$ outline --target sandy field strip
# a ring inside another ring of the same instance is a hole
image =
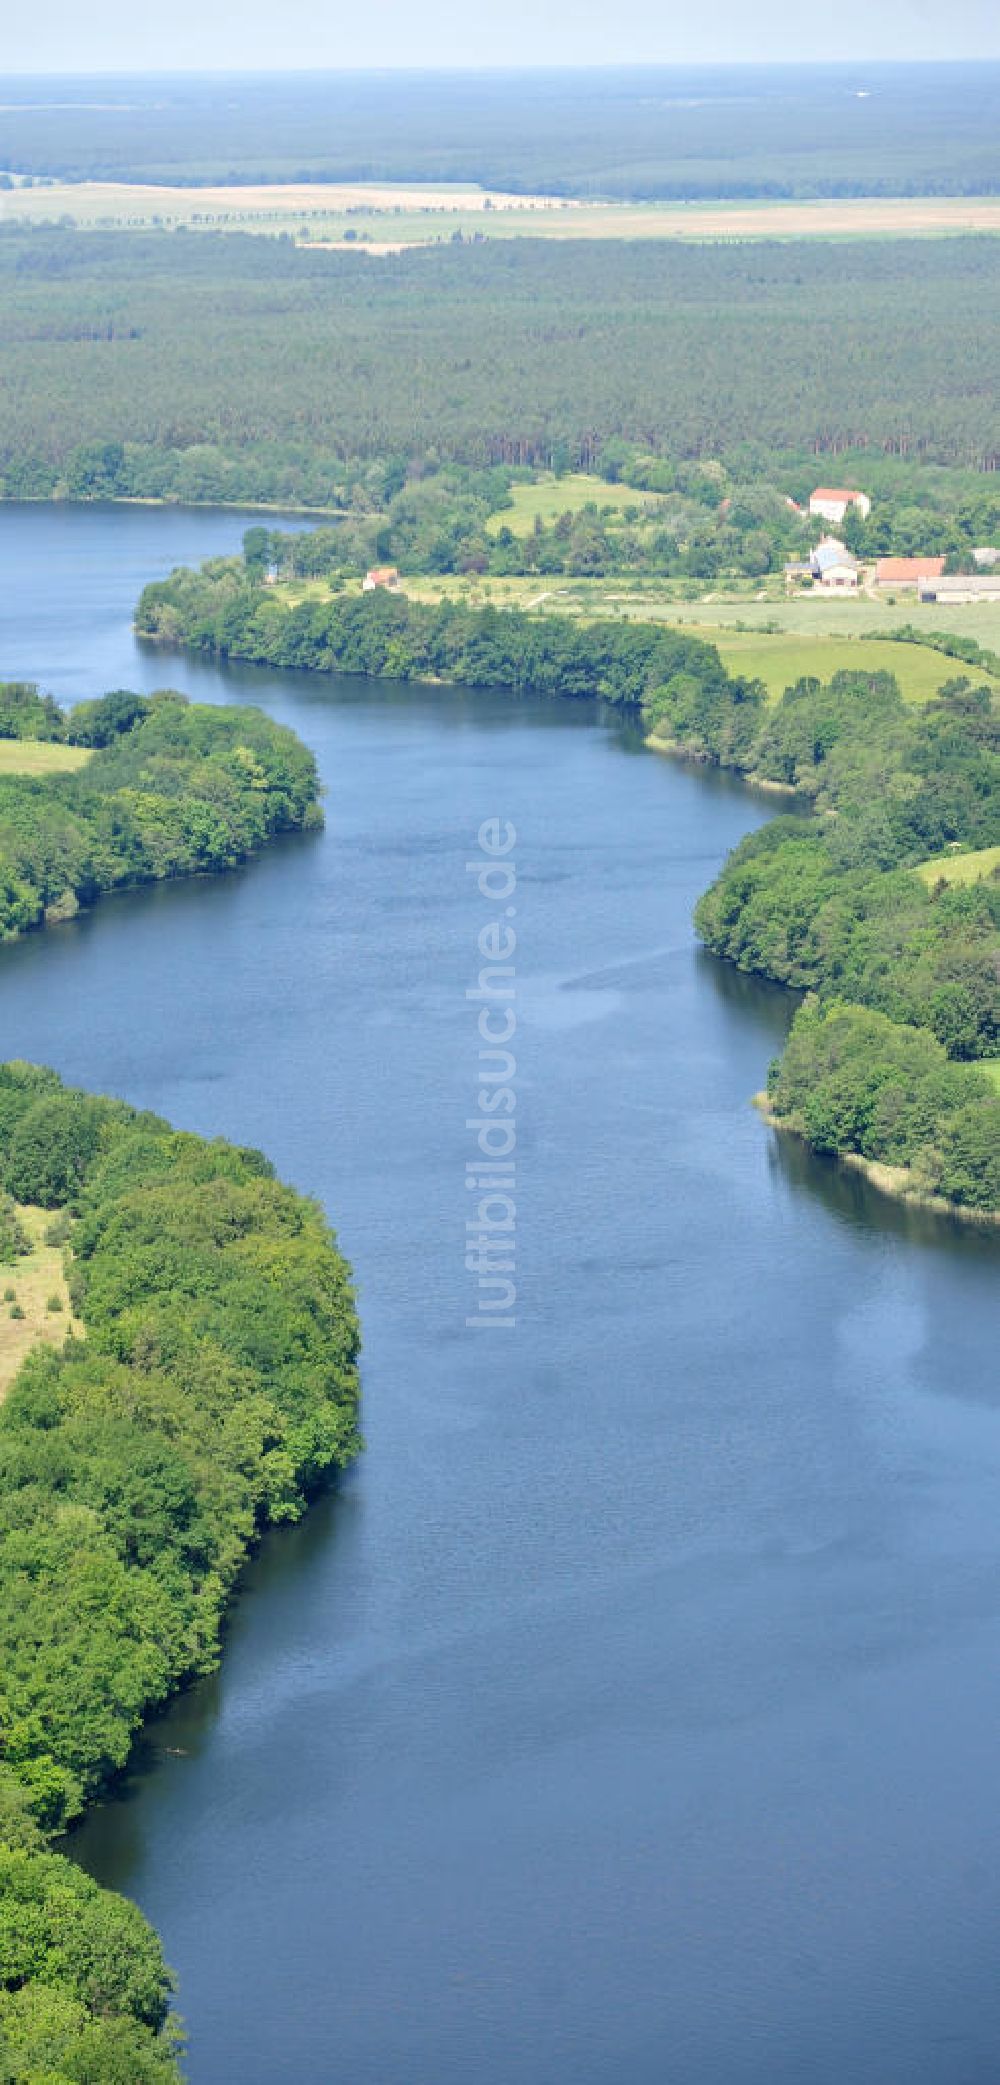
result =
[[[698,240],[1000,233],[1000,196],[668,203],[596,203],[535,195],[520,196],[458,185],[359,184],[309,183],[188,188],[116,183],[82,183],[16,189],[0,193],[0,218],[47,219],[70,217],[81,226],[185,223],[259,230],[294,229],[311,219],[319,234],[313,243],[340,246],[343,230],[333,222],[324,241],[321,222],[347,218],[366,228],[365,249],[372,255],[444,235],[464,219],[488,217],[491,236],[533,235],[566,238],[680,238]]]

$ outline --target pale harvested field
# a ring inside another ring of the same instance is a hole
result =
[[[523,196],[459,185],[297,184],[218,185],[196,188],[114,183],[55,184],[0,193],[0,219],[38,220],[68,217],[83,228],[186,224],[195,229],[308,230],[314,244],[337,248],[349,228],[371,256],[478,230],[494,238],[526,235],[564,238],[676,238],[705,241],[752,238],[876,237],[984,232],[1000,234],[1000,197],[856,198],[841,200],[607,204],[535,195]]]
[[[45,1244],[44,1234],[57,1212],[17,1204],[20,1221],[35,1242],[33,1252],[0,1265],[0,1299],[7,1288],[14,1290],[24,1318],[11,1319],[11,1302],[0,1301],[0,1402],[7,1392],[29,1350],[40,1341],[61,1346],[71,1331],[82,1337],[84,1326],[71,1315],[61,1248]],[[56,1313],[47,1309],[49,1298],[59,1294],[63,1307]]]
[[[225,214],[296,218],[314,211],[332,217],[349,212],[412,213],[511,211],[523,214],[574,209],[580,206],[541,196],[515,195],[455,184],[433,186],[324,183],[271,184],[182,187],[107,182],[54,183],[0,193],[0,217],[40,220],[70,213],[82,225],[114,220],[151,222],[157,217],[186,221]]]

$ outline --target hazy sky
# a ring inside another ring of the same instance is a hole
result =
[[[833,60],[1000,57],[1000,0],[833,0],[812,7],[800,0],[712,0],[708,6],[672,0],[503,0],[502,6],[457,5],[455,0],[382,0],[324,6],[323,0],[213,0],[173,0],[168,9],[142,5],[141,0],[49,0],[45,7],[7,5],[0,40],[0,72],[304,68],[577,64],[719,60]]]

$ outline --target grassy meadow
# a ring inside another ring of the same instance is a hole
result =
[[[0,1303],[0,1400],[5,1395],[27,1353],[40,1339],[60,1346],[71,1331],[81,1337],[84,1328],[72,1317],[61,1248],[45,1243],[45,1233],[53,1219],[53,1211],[18,1203],[17,1214],[22,1227],[32,1240],[32,1251],[0,1265]],[[14,1319],[10,1311],[17,1306],[24,1315]],[[53,1311],[48,1304],[57,1297],[60,1307]],[[14,1291],[14,1300],[6,1299],[6,1290]]]
[[[942,881],[952,886],[966,886],[1000,873],[1000,845],[975,851],[954,853],[932,858],[920,864],[916,872],[931,889]]]
[[[920,703],[930,700],[945,681],[966,670],[961,663],[930,647],[878,638],[853,637],[817,633],[813,635],[748,633],[707,626],[699,633],[716,644],[728,670],[764,681],[770,700],[777,700],[788,686],[809,675],[826,681],[839,671],[892,672],[906,701]],[[1000,696],[1000,681],[991,682]],[[977,671],[976,678],[981,681],[987,677]]]
[[[536,519],[549,526],[565,512],[578,513],[588,506],[621,514],[631,509],[636,512],[660,505],[661,495],[618,484],[605,483],[589,474],[574,472],[557,476],[553,473],[540,473],[535,482],[515,485],[512,490],[512,504],[491,516],[487,524],[488,533],[495,535],[504,527],[520,538],[531,534]]]
[[[0,739],[0,777],[13,775],[31,777],[45,777],[56,773],[76,771],[87,763],[91,757],[91,749],[44,741]]]

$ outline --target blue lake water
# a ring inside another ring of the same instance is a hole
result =
[[[140,585],[176,562],[236,546],[246,519],[233,514],[0,507],[0,675],[38,677],[61,698],[168,682],[204,699],[261,702],[315,747],[327,792],[327,826],[227,879],[119,897],[73,924],[0,952],[1,1054],[33,1057],[200,1130],[262,1145],[294,1184],[322,1198],[356,1269],[365,1333],[365,1459],[298,1529],[265,1542],[234,1614],[222,1670],[152,1725],[123,1788],[74,1841],[93,1874],[134,1894],[159,1927],[180,1978],[193,2085],[271,2085],[276,2078],[385,2085],[991,2085],[1000,2070],[1000,1383],[996,1363],[997,1240],[899,1211],[854,1178],[773,1139],[748,1105],[788,1019],[781,995],[730,974],[697,951],[690,911],[727,849],[769,811],[739,788],[647,755],[634,731],[588,706],[217,669],[135,646],[129,616]],[[477,933],[497,913],[466,869],[485,818],[516,826],[517,1298],[514,1329],[466,1327],[477,1296],[464,1253],[477,1074]]]

